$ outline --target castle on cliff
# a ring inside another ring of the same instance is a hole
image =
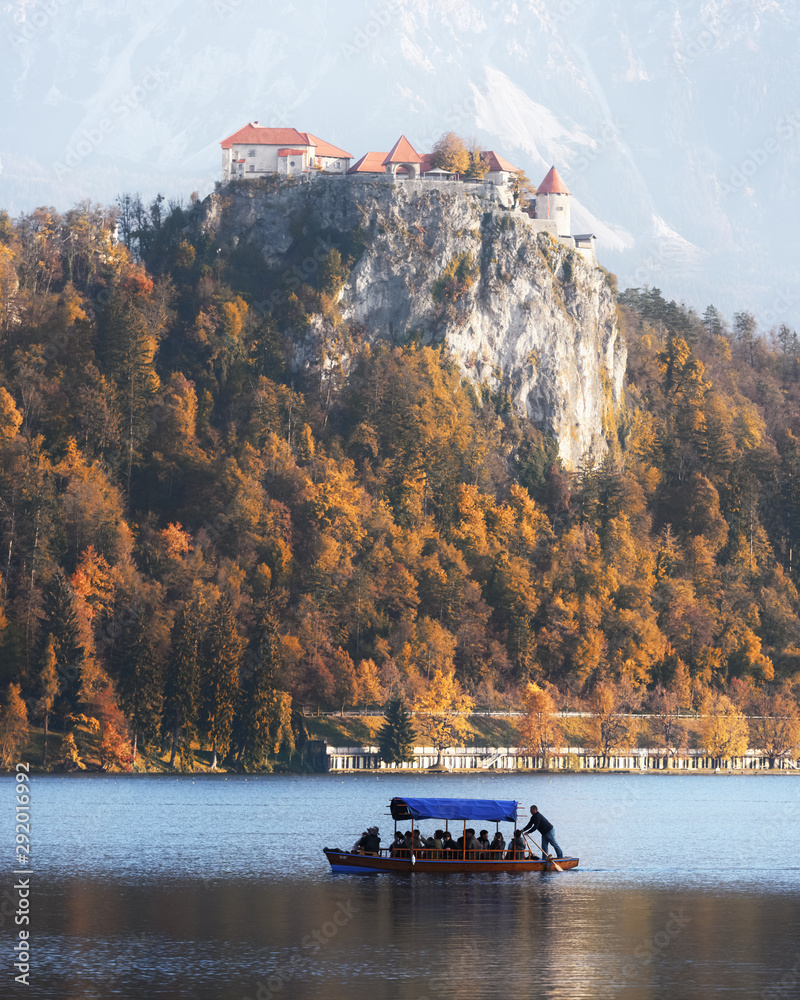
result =
[[[264,127],[254,120],[222,141],[222,181],[249,180],[270,176],[311,180],[320,176],[385,180],[430,184],[463,185],[466,193],[485,197],[507,208],[517,207],[518,199],[514,193],[514,176],[523,173],[493,150],[481,153],[486,171],[482,178],[473,180],[434,166],[431,154],[418,154],[404,135],[400,137],[389,152],[369,151],[354,163],[352,154],[310,133],[290,128]],[[597,266],[593,234],[571,234],[570,191],[553,165],[524,209],[532,229],[537,232],[547,232],[556,239],[573,247],[593,266]]]

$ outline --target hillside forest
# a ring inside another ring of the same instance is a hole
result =
[[[391,697],[422,705],[443,682],[482,708],[520,708],[535,684],[561,708],[584,708],[601,701],[627,713],[665,699],[677,711],[731,711],[796,717],[800,677],[798,586],[800,531],[800,340],[786,324],[765,325],[746,311],[726,318],[710,304],[701,315],[646,286],[618,294],[619,329],[628,349],[626,396],[603,464],[567,471],[558,461],[555,442],[512,409],[504,395],[466,382],[445,348],[369,342],[368,331],[348,327],[337,314],[336,298],[361,249],[349,233],[311,267],[270,271],[255,251],[220,249],[196,223],[198,208],[124,196],[112,210],[84,202],[63,215],[43,207],[13,220],[0,213],[0,680],[4,745],[31,723],[59,735],[75,763],[74,727],[97,733],[103,764],[115,767],[145,746],[188,768],[198,745],[229,767],[266,767],[278,748],[303,739],[303,713],[383,706]],[[291,365],[291,340],[320,314],[335,325],[339,343],[300,371]],[[301,220],[296,233],[297,261],[308,260]]]

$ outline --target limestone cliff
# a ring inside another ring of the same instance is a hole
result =
[[[220,244],[257,246],[272,274],[283,272],[285,288],[302,280],[311,281],[327,248],[342,234],[354,234],[359,249],[339,296],[340,325],[317,318],[294,337],[296,365],[310,364],[347,329],[357,329],[367,340],[446,345],[471,381],[508,395],[516,409],[558,440],[561,458],[568,469],[603,456],[622,400],[626,352],[618,337],[615,303],[603,271],[586,263],[580,254],[537,229],[524,213],[502,207],[480,186],[477,195],[453,184],[321,178],[311,183],[266,188],[241,184],[209,197],[203,207],[203,226]],[[301,260],[291,254],[300,242],[308,252]],[[276,298],[265,286],[265,307]]]

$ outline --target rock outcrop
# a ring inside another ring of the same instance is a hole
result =
[[[318,178],[314,182],[269,188],[239,183],[204,202],[202,225],[220,244],[256,246],[273,274],[283,274],[283,288],[313,279],[327,251],[344,233],[358,245],[357,257],[339,293],[340,328],[358,329],[367,340],[446,345],[470,381],[507,396],[516,409],[557,440],[561,459],[568,468],[601,459],[616,428],[616,415],[622,403],[626,351],[618,336],[614,298],[604,273],[546,232],[539,232],[524,212],[502,208],[481,185],[471,194],[468,186],[424,181],[392,183],[381,180]],[[337,325],[318,319],[294,338],[296,365],[309,364],[338,339]],[[291,253],[300,242],[309,251],[301,261]],[[265,305],[287,292],[270,292],[265,284]]]

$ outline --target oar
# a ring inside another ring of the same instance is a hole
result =
[[[564,871],[558,864],[556,860],[552,858],[548,855],[546,853],[540,845],[533,841],[534,846],[541,852],[543,859],[551,862],[557,871],[562,872]],[[528,843],[530,848],[530,843],[527,834],[522,833]]]

